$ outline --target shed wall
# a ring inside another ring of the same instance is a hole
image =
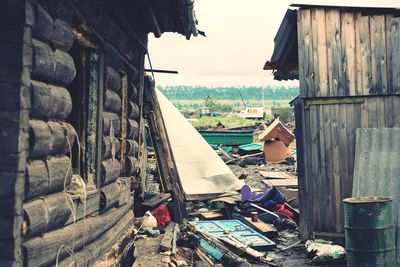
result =
[[[387,95],[400,93],[400,56],[398,52],[400,48],[400,18],[393,15],[380,13],[374,14],[364,14],[362,10],[317,7],[309,9],[300,9],[297,16],[298,30],[299,76],[301,93],[303,97],[356,96],[363,95]]]
[[[400,117],[398,113],[400,109],[400,96],[370,96],[353,98],[322,99],[320,102],[308,99],[300,99],[295,102],[296,124],[296,131],[298,158],[299,188],[301,216],[300,221],[302,238],[308,238],[316,232],[343,233],[343,208],[342,199],[350,197],[352,192],[356,128],[385,128],[400,127]]]

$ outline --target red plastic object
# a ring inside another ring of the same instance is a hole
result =
[[[160,227],[164,227],[168,225],[171,221],[171,218],[170,213],[166,204],[160,206],[159,207],[152,211],[153,216],[156,217],[157,221],[157,226]]]
[[[294,220],[295,218],[294,219],[294,214],[290,211],[287,209],[286,209],[284,204],[277,204],[275,209],[274,212],[278,212],[288,216],[289,217]]]

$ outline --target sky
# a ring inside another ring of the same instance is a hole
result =
[[[156,84],[161,86],[172,85],[237,86],[297,86],[299,81],[274,81],[271,71],[263,70],[264,63],[272,56],[274,45],[273,40],[286,11],[291,3],[305,3],[362,6],[379,6],[400,7],[400,0],[387,0],[375,1],[369,0],[325,1],[311,0],[307,1],[267,0],[195,0],[196,15],[199,22],[198,29],[206,32],[207,37],[200,36],[191,38],[188,42],[185,37],[175,33],[165,33],[159,38],[154,38],[153,34],[149,34],[149,51],[153,68],[158,69],[174,70],[178,71],[179,75],[165,74],[156,74]]]

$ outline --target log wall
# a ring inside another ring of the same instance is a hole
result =
[[[8,27],[0,26],[0,33],[10,33],[10,37],[4,49],[0,40],[1,68],[7,71],[0,73],[0,102],[5,102],[0,107],[0,154],[0,174],[11,178],[5,182],[0,180],[0,197],[8,196],[0,205],[0,230],[7,235],[0,235],[0,266],[54,266],[58,250],[65,245],[72,247],[72,241],[79,261],[93,262],[108,250],[114,241],[120,237],[133,220],[130,183],[138,174],[140,132],[143,85],[144,53],[117,25],[95,1],[16,0],[14,4],[0,4],[0,23],[6,18],[14,23]],[[91,168],[89,172],[98,183],[85,185],[87,194],[85,203],[78,197],[66,192],[68,186],[78,186],[82,180],[78,174],[79,170],[73,170],[70,151],[77,143],[77,137],[91,158],[83,156],[80,163]],[[83,77],[89,80],[83,83],[86,97],[90,98],[97,109],[93,111],[90,103],[73,101],[71,90],[76,90],[76,80]],[[94,51],[84,64],[92,68],[89,73],[81,65],[73,51],[77,47],[83,51]],[[70,118],[78,114],[90,122],[77,132],[73,125],[75,121]],[[61,249],[59,260],[69,264],[73,259],[67,258],[67,253]],[[87,253],[93,253],[92,257],[86,258]],[[9,70],[1,65],[11,66]],[[19,56],[22,62],[14,59]],[[92,16],[94,9],[97,16]]]
[[[400,94],[400,56],[398,52],[400,48],[400,18],[389,12],[380,11],[373,14],[364,12],[360,9],[352,9],[328,8],[322,7],[318,8],[302,8],[297,12],[298,37],[299,71],[300,89],[303,97],[321,97]]]

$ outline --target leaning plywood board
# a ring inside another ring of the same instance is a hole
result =
[[[400,232],[399,221],[400,187],[400,128],[384,128],[380,129],[374,128],[368,129],[357,129],[356,136],[356,145],[355,156],[354,175],[352,197],[371,196],[389,196],[393,197],[393,207],[395,222],[397,226],[397,263],[400,264]]]
[[[298,186],[298,180],[293,178],[289,178],[291,179],[271,179],[263,180],[262,182],[267,185],[270,186],[278,187],[282,187],[297,188]]]
[[[211,147],[197,131],[161,92],[157,90],[157,96],[163,117],[170,144],[180,181],[182,185],[186,198],[190,200],[191,196],[202,197],[206,198],[209,196],[233,191],[241,188],[244,182],[238,179]]]

